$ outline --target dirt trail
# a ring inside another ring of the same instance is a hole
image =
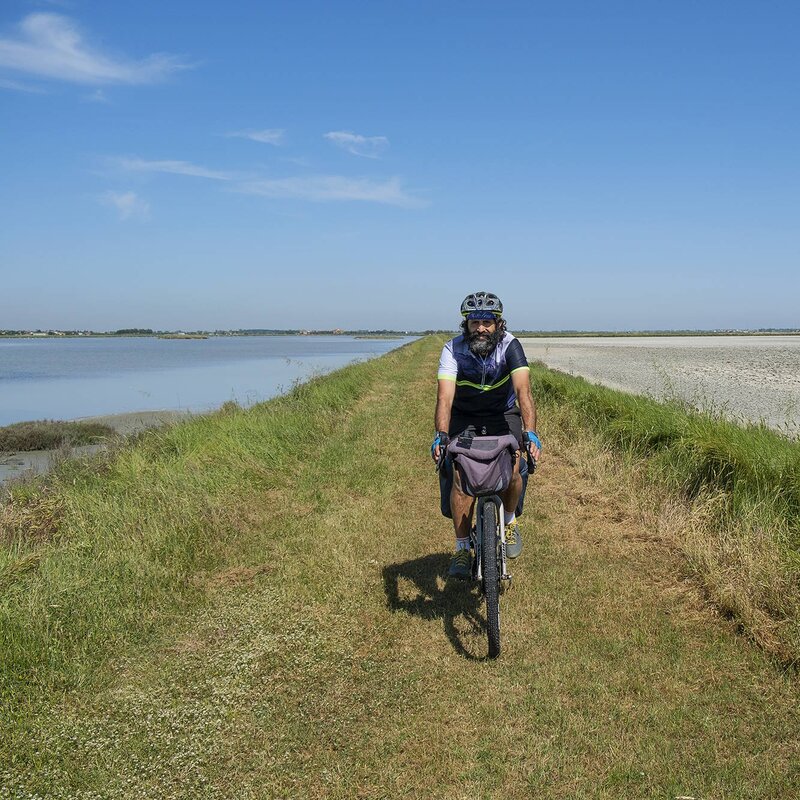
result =
[[[474,588],[444,582],[452,539],[449,523],[438,514],[437,484],[427,455],[436,353],[419,360],[407,363],[322,444],[316,460],[299,468],[294,485],[243,510],[242,523],[264,528],[264,565],[242,565],[208,578],[209,606],[177,624],[157,647],[117,664],[105,692],[57,709],[39,730],[44,764],[64,797],[353,798],[679,798],[795,798],[800,790],[800,720],[796,679],[784,675],[705,603],[674,556],[623,495],[615,496],[568,442],[547,444],[546,458],[532,488],[524,520],[525,552],[515,567],[514,587],[502,598],[504,656],[487,662],[483,603]]]

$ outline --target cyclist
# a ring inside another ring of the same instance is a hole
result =
[[[462,334],[446,343],[441,354],[438,372],[438,392],[435,416],[435,436],[431,449],[432,457],[437,463],[451,437],[456,437],[469,429],[476,435],[493,435],[512,434],[536,461],[540,457],[541,444],[536,432],[536,408],[531,394],[528,363],[520,342],[507,331],[500,299],[492,293],[477,292],[467,296],[461,304]],[[450,504],[456,536],[456,551],[451,560],[448,576],[467,580],[470,576],[469,534],[475,498],[461,492],[458,470],[454,470]],[[508,558],[518,558],[522,549],[522,538],[515,512],[522,488],[522,479],[519,473],[520,451],[517,451],[512,481],[501,497],[505,511],[505,528]]]

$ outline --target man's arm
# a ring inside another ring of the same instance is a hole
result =
[[[536,407],[532,395],[530,384],[530,375],[528,367],[519,367],[512,372],[512,382],[520,409],[525,431],[536,431],[537,417]],[[540,449],[532,442],[528,442],[528,449],[534,461],[538,461],[540,457]]]
[[[512,382],[520,409],[525,430],[529,430],[536,431],[537,418],[536,407],[532,395],[530,384],[530,373],[527,367],[516,369],[512,374]]]
[[[435,414],[435,430],[446,432],[449,430],[453,401],[455,396],[456,384],[454,379],[444,378],[438,379],[438,390]]]
[[[437,374],[438,382],[438,389],[434,423],[437,434],[431,450],[432,458],[438,463],[441,452],[439,432],[448,433],[450,424],[452,407],[456,391],[456,385],[458,366],[453,353],[453,340],[445,344],[442,351]]]

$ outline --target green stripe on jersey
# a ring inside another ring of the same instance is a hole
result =
[[[456,386],[468,386],[483,391],[489,391],[498,388],[508,382],[511,376],[510,373],[495,384],[477,384],[466,380],[456,381]]]

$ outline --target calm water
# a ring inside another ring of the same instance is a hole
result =
[[[289,387],[293,381],[382,354],[409,340],[356,339],[343,336],[255,336],[251,337],[213,337],[203,340],[169,340],[154,338],[0,339],[0,426],[24,420],[45,419],[71,419],[124,412],[168,409],[206,411],[232,399],[246,405],[266,399]]]

